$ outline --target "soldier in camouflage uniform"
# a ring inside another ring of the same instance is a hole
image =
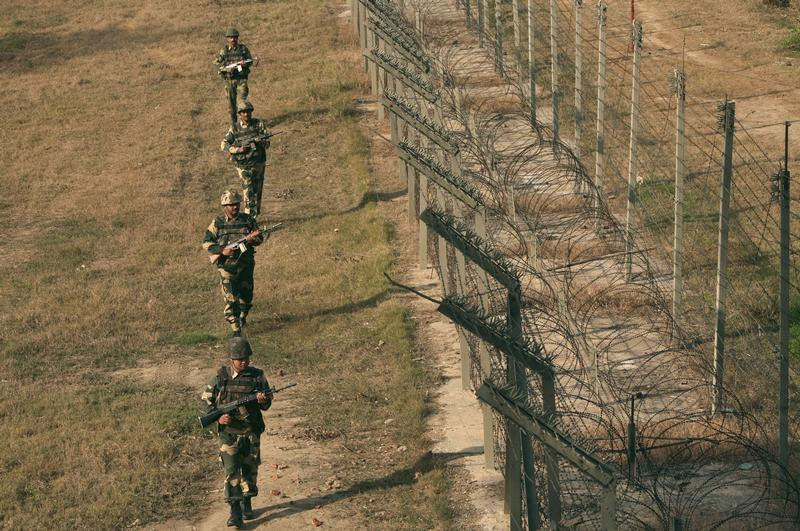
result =
[[[239,121],[229,129],[221,144],[221,149],[229,154],[237,169],[238,174],[242,181],[245,206],[245,212],[255,217],[259,214],[260,210],[266,160],[267,156],[266,152],[270,145],[269,138],[270,134],[262,120],[252,117],[253,107],[248,101],[238,103]]]
[[[253,292],[253,276],[255,264],[254,256],[255,252],[254,247],[261,244],[264,238],[254,218],[239,211],[241,196],[235,191],[227,190],[222,194],[221,201],[224,213],[213,220],[205,233],[203,248],[208,251],[220,274],[220,283],[225,303],[224,314],[232,329],[235,336],[241,335],[241,329],[252,306]],[[245,251],[239,248],[231,249],[226,248],[227,245],[246,236]]]
[[[218,65],[219,74],[223,79],[228,100],[231,125],[236,124],[236,111],[238,102],[245,101],[248,95],[248,78],[254,59],[246,45],[238,43],[239,35],[237,28],[229,27],[226,32],[226,44],[218,53],[214,63]]]
[[[209,412],[221,405],[238,400],[250,394],[258,393],[257,402],[240,407],[236,412],[224,415],[219,418],[218,434],[220,443],[220,457],[225,473],[224,493],[225,501],[231,506],[231,513],[227,525],[238,528],[243,524],[242,519],[253,519],[251,498],[258,494],[257,475],[260,462],[260,436],[265,427],[261,411],[266,411],[271,406],[272,394],[263,371],[249,365],[252,351],[248,341],[240,337],[234,337],[229,341],[228,348],[231,360],[229,365],[222,366],[208,383],[201,397],[209,407]]]

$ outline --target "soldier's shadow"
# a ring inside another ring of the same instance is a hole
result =
[[[278,315],[272,321],[260,320],[254,321],[252,324],[248,323],[246,333],[251,337],[255,334],[263,333],[280,328],[289,323],[321,317],[349,313],[367,308],[375,307],[395,293],[402,291],[394,287],[390,287],[363,300],[347,303],[343,305],[331,308],[324,308],[304,314],[288,314]]]
[[[263,524],[310,510],[319,508],[367,492],[378,489],[385,489],[413,483],[418,472],[423,474],[454,459],[483,453],[483,447],[470,447],[457,452],[438,453],[426,452],[411,466],[395,471],[384,477],[369,479],[358,482],[346,489],[334,491],[327,494],[314,496],[304,499],[287,501],[255,510],[256,519],[245,522],[241,529],[255,529]]]
[[[326,211],[302,216],[290,217],[280,220],[284,223],[300,223],[312,220],[321,219],[326,217],[342,215],[352,213],[357,211],[372,203],[386,202],[403,196],[407,194],[405,188],[393,191],[373,191],[364,193],[359,201],[354,205],[343,210],[337,211]]]

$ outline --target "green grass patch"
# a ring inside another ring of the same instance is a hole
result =
[[[800,27],[796,27],[791,30],[789,34],[779,42],[780,46],[788,50],[796,52],[800,52]]]
[[[0,397],[0,418],[4,418],[6,443],[0,450],[0,465],[4,479],[0,486],[0,526],[9,529],[123,528],[138,520],[144,523],[160,517],[187,514],[190,510],[185,502],[200,501],[210,469],[207,463],[190,457],[192,453],[203,451],[205,436],[186,420],[186,412],[196,408],[196,398],[186,389],[164,385],[143,385],[137,382],[112,382],[100,377],[67,390],[63,389],[55,399],[35,384],[13,385],[13,392]],[[36,422],[19,422],[21,415]],[[24,415],[20,414],[20,404],[24,404]],[[173,480],[177,477],[183,480],[178,484]],[[45,447],[47,452],[34,451]]]
[[[800,299],[796,298],[791,301],[790,318],[790,338],[789,351],[791,359],[800,360]]]
[[[12,32],[0,37],[0,50],[17,51],[24,49],[32,39],[33,35],[29,33],[17,32]]]

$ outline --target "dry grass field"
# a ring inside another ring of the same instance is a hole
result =
[[[218,211],[219,192],[237,183],[232,165],[218,149],[228,121],[224,96],[212,62],[226,26],[234,24],[260,61],[249,82],[256,115],[284,134],[273,139],[265,188],[265,218],[287,225],[257,252],[255,305],[249,328],[256,359],[274,383],[299,382],[291,401],[306,440],[347,455],[330,470],[354,491],[344,510],[358,526],[376,528],[445,528],[452,524],[450,478],[443,465],[430,457],[424,422],[438,374],[423,360],[406,304],[397,299],[381,274],[398,266],[395,228],[375,203],[400,191],[391,169],[374,167],[375,147],[358,102],[369,91],[343,2],[332,0],[177,0],[170,2],[107,0],[0,0],[0,76],[4,89],[0,97],[0,191],[1,234],[0,343],[0,529],[108,529],[150,524],[169,519],[199,520],[221,498],[214,437],[196,428],[201,383],[225,358],[223,347],[228,335],[216,276],[199,244],[206,226]],[[780,130],[771,125],[800,114],[798,94],[798,4],[781,11],[756,0],[640,1],[652,44],[678,50],[685,32],[691,92],[715,100],[727,95],[738,99],[741,120],[776,159],[780,151]],[[281,412],[281,398],[267,417]]]
[[[0,527],[11,529],[110,529],[180,517],[195,519],[220,496],[221,474],[215,463],[215,441],[196,427],[201,383],[191,365],[205,377],[225,359],[222,347],[228,335],[215,275],[200,245],[205,228],[216,213],[219,192],[236,181],[234,169],[218,149],[226,127],[225,99],[212,63],[226,25],[235,24],[261,62],[251,77],[251,98],[258,116],[285,133],[273,140],[265,188],[265,217],[287,225],[257,252],[255,304],[249,330],[259,366],[276,382],[299,381],[295,403],[316,443],[346,445],[359,459],[343,460],[333,470],[346,484],[370,484],[350,506],[355,520],[396,528],[433,528],[448,524],[447,475],[428,456],[423,421],[435,373],[415,358],[414,327],[405,307],[394,299],[381,273],[392,268],[394,228],[375,208],[375,200],[398,186],[370,169],[371,140],[363,132],[356,98],[368,91],[342,3],[327,0],[126,2],[122,0],[56,1],[33,0],[25,3],[3,2],[0,26],[1,103],[0,210],[3,216],[0,345],[0,437]],[[375,448],[379,443],[408,450],[389,459]],[[382,511],[377,518],[366,514],[367,500]],[[282,410],[279,399],[269,415]]]

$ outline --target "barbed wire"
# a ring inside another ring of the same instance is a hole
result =
[[[624,219],[628,185],[628,147],[631,110],[629,32],[610,33],[607,54],[618,54],[618,61],[609,61],[604,171],[600,187],[595,186],[593,122],[581,122],[581,146],[565,127],[555,139],[546,108],[532,121],[523,63],[496,73],[492,34],[484,33],[485,53],[479,51],[477,33],[464,33],[462,15],[451,2],[421,0],[410,4],[424,14],[425,48],[435,66],[429,76],[441,97],[440,119],[459,144],[462,177],[482,196],[488,217],[486,241],[520,274],[524,336],[534,343],[556,370],[556,414],[548,418],[558,430],[617,469],[617,521],[634,528],[668,527],[673,517],[680,516],[687,527],[715,528],[732,525],[757,528],[798,522],[800,494],[791,471],[782,468],[773,455],[776,400],[763,394],[777,381],[774,357],[777,272],[774,263],[780,246],[770,187],[775,158],[737,121],[730,225],[731,257],[726,286],[729,292],[726,378],[718,385],[725,398],[723,409],[711,416],[709,390],[714,379],[713,342],[715,263],[722,152],[717,113],[704,101],[691,104],[702,111],[687,117],[686,194],[684,309],[676,324],[671,311],[673,192],[669,184],[674,171],[675,94],[669,84],[670,65],[653,66],[651,79],[643,73],[640,105],[639,166],[645,177],[636,185],[635,238],[630,242]],[[445,293],[461,293],[465,301],[493,319],[505,319],[508,311],[507,291],[468,260],[460,273],[455,249],[437,237],[428,239],[428,253],[445,284]],[[600,528],[599,486],[562,459],[557,474],[561,490],[561,527]],[[468,343],[473,389],[488,381],[509,386],[507,356],[469,336]],[[568,73],[576,68],[569,54],[575,31],[565,28],[571,3],[558,0],[561,95],[573,95]],[[536,439],[532,443],[537,465],[528,480],[537,485],[540,520],[547,525],[550,514],[548,452]],[[527,415],[545,412],[540,376],[527,372],[528,387],[520,398]],[[457,199],[442,196],[431,182],[418,196],[445,212],[458,212]],[[596,107],[596,65],[586,62],[583,80],[584,110]],[[504,418],[494,414],[495,458],[502,471],[506,458]],[[549,30],[549,2],[536,1],[535,24]],[[597,54],[597,32],[587,23],[579,40]],[[413,139],[444,162],[446,154],[411,131],[406,141]],[[560,116],[575,118],[575,101],[561,96],[558,109]],[[535,37],[538,50],[550,50],[549,34],[541,31]],[[430,102],[405,94],[434,117]],[[635,428],[634,465],[628,440],[632,424]],[[461,213],[465,225],[475,224],[475,212]],[[792,411],[792,434],[797,435],[797,411]],[[494,16],[494,3],[487,3],[484,17]],[[506,16],[503,30],[511,43],[511,33]],[[516,55],[511,44],[502,59]],[[547,72],[550,59],[536,63]],[[546,96],[549,89],[542,85],[537,96]],[[792,283],[797,286],[798,270],[794,266]]]

